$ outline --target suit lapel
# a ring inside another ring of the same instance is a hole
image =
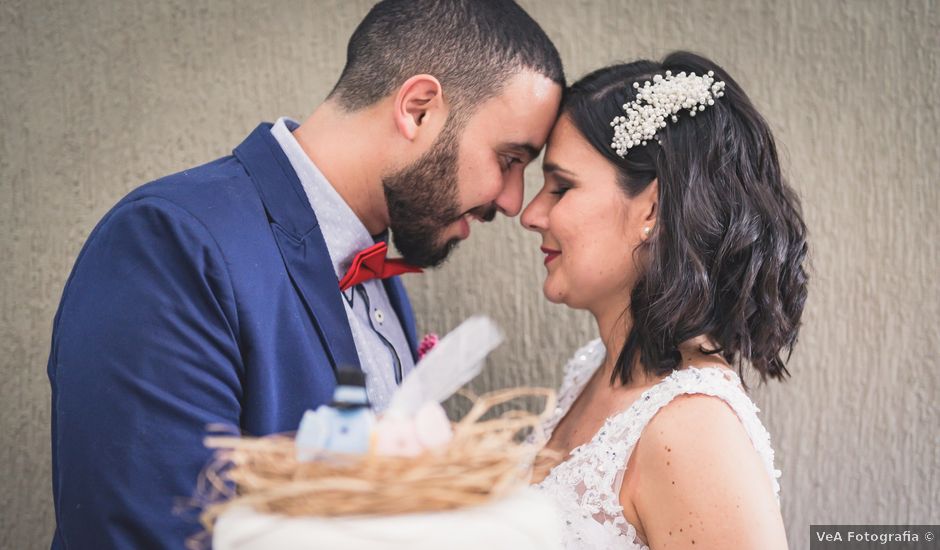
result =
[[[270,131],[271,124],[260,124],[233,153],[245,167],[260,195],[271,224],[271,228],[290,278],[318,330],[319,337],[331,359],[333,369],[342,366],[361,368],[339,289],[339,284],[333,269],[328,251],[316,218],[301,184],[284,153]]]

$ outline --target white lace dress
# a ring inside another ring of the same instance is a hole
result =
[[[536,486],[553,497],[565,522],[563,530],[566,550],[598,549],[643,550],[648,548],[636,537],[636,529],[625,520],[619,500],[619,494],[627,462],[643,430],[659,409],[681,394],[705,394],[721,398],[735,411],[764,463],[773,484],[775,494],[779,495],[778,472],[774,467],[774,454],[768,433],[757,417],[758,409],[741,388],[738,376],[727,369],[687,367],[674,372],[646,391],[627,409],[609,417],[590,441],[572,450],[566,460],[553,468],[547,477]],[[556,410],[545,426],[548,438],[561,420],[605,357],[605,348],[598,338],[580,349],[567,364]]]

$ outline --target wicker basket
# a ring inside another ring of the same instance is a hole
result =
[[[331,455],[309,463],[296,460],[294,440],[291,435],[275,435],[259,438],[220,436],[206,438],[206,445],[216,450],[216,458],[200,476],[197,500],[203,503],[202,523],[210,534],[216,518],[232,506],[250,506],[260,512],[296,516],[318,516],[322,517],[402,514],[446,510],[483,503],[511,492],[554,465],[559,457],[541,451],[545,441],[542,425],[555,406],[555,391],[543,388],[519,388],[499,391],[479,397],[467,396],[474,401],[471,410],[454,426],[454,438],[445,447],[412,457],[385,456],[372,453],[361,455]],[[522,397],[544,397],[542,412],[538,414],[516,409],[510,409],[489,419],[483,419],[496,407]]]

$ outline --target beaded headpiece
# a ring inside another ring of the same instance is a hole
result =
[[[625,157],[629,149],[635,146],[644,145],[651,139],[660,139],[655,135],[659,129],[665,127],[667,117],[673,122],[678,122],[678,114],[683,110],[688,110],[690,116],[695,116],[698,111],[704,111],[706,106],[714,105],[715,99],[724,96],[725,82],[714,80],[714,72],[710,71],[705,75],[698,76],[694,73],[679,72],[676,76],[667,70],[664,75],[655,75],[651,81],[646,81],[642,86],[637,82],[633,83],[633,88],[638,90],[635,99],[621,106],[627,116],[617,116],[610,123],[614,130],[614,136],[611,145],[619,157]]]

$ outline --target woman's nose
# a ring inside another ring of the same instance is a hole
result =
[[[524,209],[520,218],[520,222],[523,227],[528,230],[537,232],[546,228],[547,211],[541,201],[542,195],[540,192]]]

